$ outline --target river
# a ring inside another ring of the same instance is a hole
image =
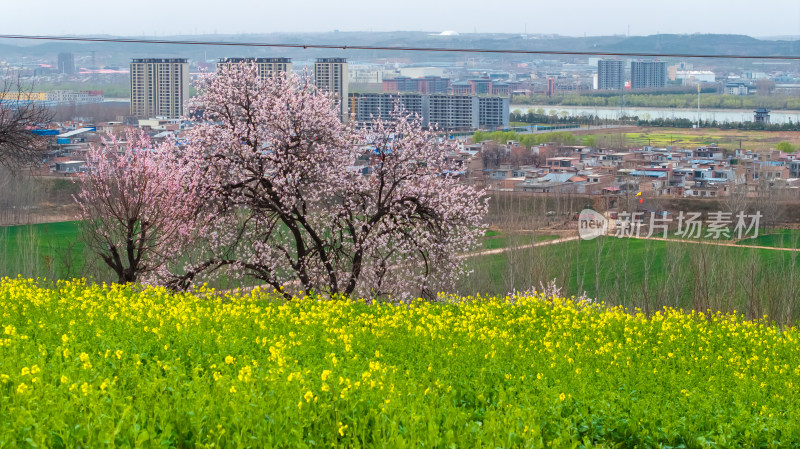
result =
[[[543,109],[547,115],[552,111],[556,111],[560,115],[562,111],[566,111],[570,116],[595,115],[603,119],[618,119],[621,115],[636,116],[642,119],[675,118],[685,118],[693,121],[697,120],[698,114],[697,109],[671,108],[642,108],[593,107],[552,105],[513,105],[509,106],[512,112],[517,109],[522,111]],[[736,122],[753,121],[754,114],[752,110],[746,109],[700,109],[700,120],[715,120],[719,122]],[[775,110],[770,112],[770,122],[774,124],[781,124],[791,122],[796,123],[800,122],[800,111]]]

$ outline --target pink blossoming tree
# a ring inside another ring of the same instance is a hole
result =
[[[153,145],[144,133],[128,132],[124,140],[114,138],[91,148],[87,156],[88,171],[79,178],[80,190],[75,199],[79,206],[84,237],[90,250],[97,254],[115,273],[119,283],[136,282],[165,283],[172,267],[194,237],[203,232],[199,207],[202,188],[188,161],[181,158],[172,143]]]
[[[125,158],[93,159],[87,181],[97,180],[97,188],[89,181],[81,194],[84,215],[102,238],[96,248],[115,247],[102,257],[113,267],[124,267],[114,259],[117,253],[132,254],[127,248],[141,242],[130,235],[152,235],[141,227],[157,225],[160,238],[145,244],[144,258],[148,270],[158,270],[158,278],[174,289],[185,289],[223,274],[235,278],[253,278],[291,296],[293,290],[313,291],[333,297],[341,295],[364,297],[411,296],[434,297],[437,291],[450,288],[461,271],[457,255],[475,247],[484,230],[482,223],[488,207],[484,192],[457,182],[457,165],[447,158],[435,135],[421,128],[419,121],[395,110],[389,121],[376,121],[368,131],[342,124],[331,95],[316,91],[309,77],[281,76],[260,80],[255,66],[232,67],[202,78],[192,108],[202,119],[189,131],[188,144],[177,158],[155,163],[166,151],[126,154]],[[193,243],[203,249],[192,260],[172,263],[189,235]],[[181,180],[141,185],[143,178]],[[111,205],[115,202],[141,204],[133,214],[128,206]],[[120,281],[133,281],[122,268]],[[119,229],[113,235],[102,228]],[[102,210],[94,208],[99,198]]]
[[[308,77],[277,76],[261,81],[253,65],[226,70],[202,80],[194,109],[202,112],[204,121],[192,129],[188,153],[203,170],[204,182],[214,192],[208,203],[216,209],[215,229],[206,236],[210,257],[196,263],[175,282],[185,288],[195,275],[226,266],[232,272],[256,278],[279,290],[290,287],[327,294],[364,296],[411,295],[434,296],[437,290],[450,287],[461,271],[456,255],[474,247],[483,231],[482,222],[488,208],[482,191],[460,184],[454,175],[458,167],[448,159],[433,133],[423,130],[418,121],[396,111],[389,122],[376,121],[368,132],[341,123],[331,95],[316,91]]]

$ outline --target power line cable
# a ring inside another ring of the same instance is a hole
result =
[[[644,52],[577,51],[559,50],[528,50],[464,48],[375,46],[367,45],[274,43],[217,41],[175,40],[124,38],[80,37],[68,36],[23,35],[0,35],[0,39],[31,40],[120,43],[151,44],[186,45],[285,48],[356,50],[435,52],[513,54],[536,55],[608,56],[641,57],[735,59],[800,60],[800,55],[753,55],[731,54],[666,53]]]

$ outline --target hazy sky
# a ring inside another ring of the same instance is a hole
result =
[[[502,1],[450,0],[331,0],[327,1],[215,0],[144,0],[128,1],[106,0],[83,0],[79,2],[47,0],[1,0],[0,11],[3,17],[0,34],[104,34],[142,36],[181,34],[331,31],[368,31],[409,30],[474,32],[553,33],[572,36],[621,34],[642,35],[661,33],[731,33],[755,36],[800,35],[800,0],[725,1],[713,0],[506,0]]]

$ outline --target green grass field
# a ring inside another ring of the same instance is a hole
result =
[[[72,221],[18,226],[0,227],[0,275],[15,276],[19,274],[32,277],[65,278],[80,276],[86,259],[85,245],[80,236],[79,222]]]
[[[68,279],[87,276],[82,270],[92,255],[86,253],[85,242],[81,239],[79,221],[64,222],[5,227],[0,227],[0,276],[15,277],[20,274],[26,277],[56,279]],[[544,234],[536,235],[511,233],[492,230],[487,232],[481,243],[481,249],[486,250],[505,248],[511,245],[524,245],[554,239],[559,236]]]
[[[0,238],[7,250],[12,256],[15,248],[19,250],[30,245],[30,239],[34,241],[40,251],[47,250],[62,250],[81,241],[79,237],[80,232],[79,223],[74,221],[69,222],[60,222],[18,226],[0,227]]]
[[[791,230],[785,229],[783,230],[770,230],[752,239],[738,241],[737,244],[744,245],[763,246],[781,248],[792,248],[796,249],[800,248],[800,230]]]
[[[585,292],[590,297],[601,298],[608,303],[653,310],[664,306],[731,311],[738,310],[757,316],[767,314],[776,319],[789,322],[800,318],[800,253],[776,250],[713,246],[701,244],[607,237],[588,241],[580,240],[533,248],[511,250],[503,253],[470,258],[467,263],[473,274],[460,282],[458,291],[497,294],[515,290],[522,291],[545,284],[556,278],[566,295],[579,295]],[[766,246],[775,237],[771,234],[753,240]]]

